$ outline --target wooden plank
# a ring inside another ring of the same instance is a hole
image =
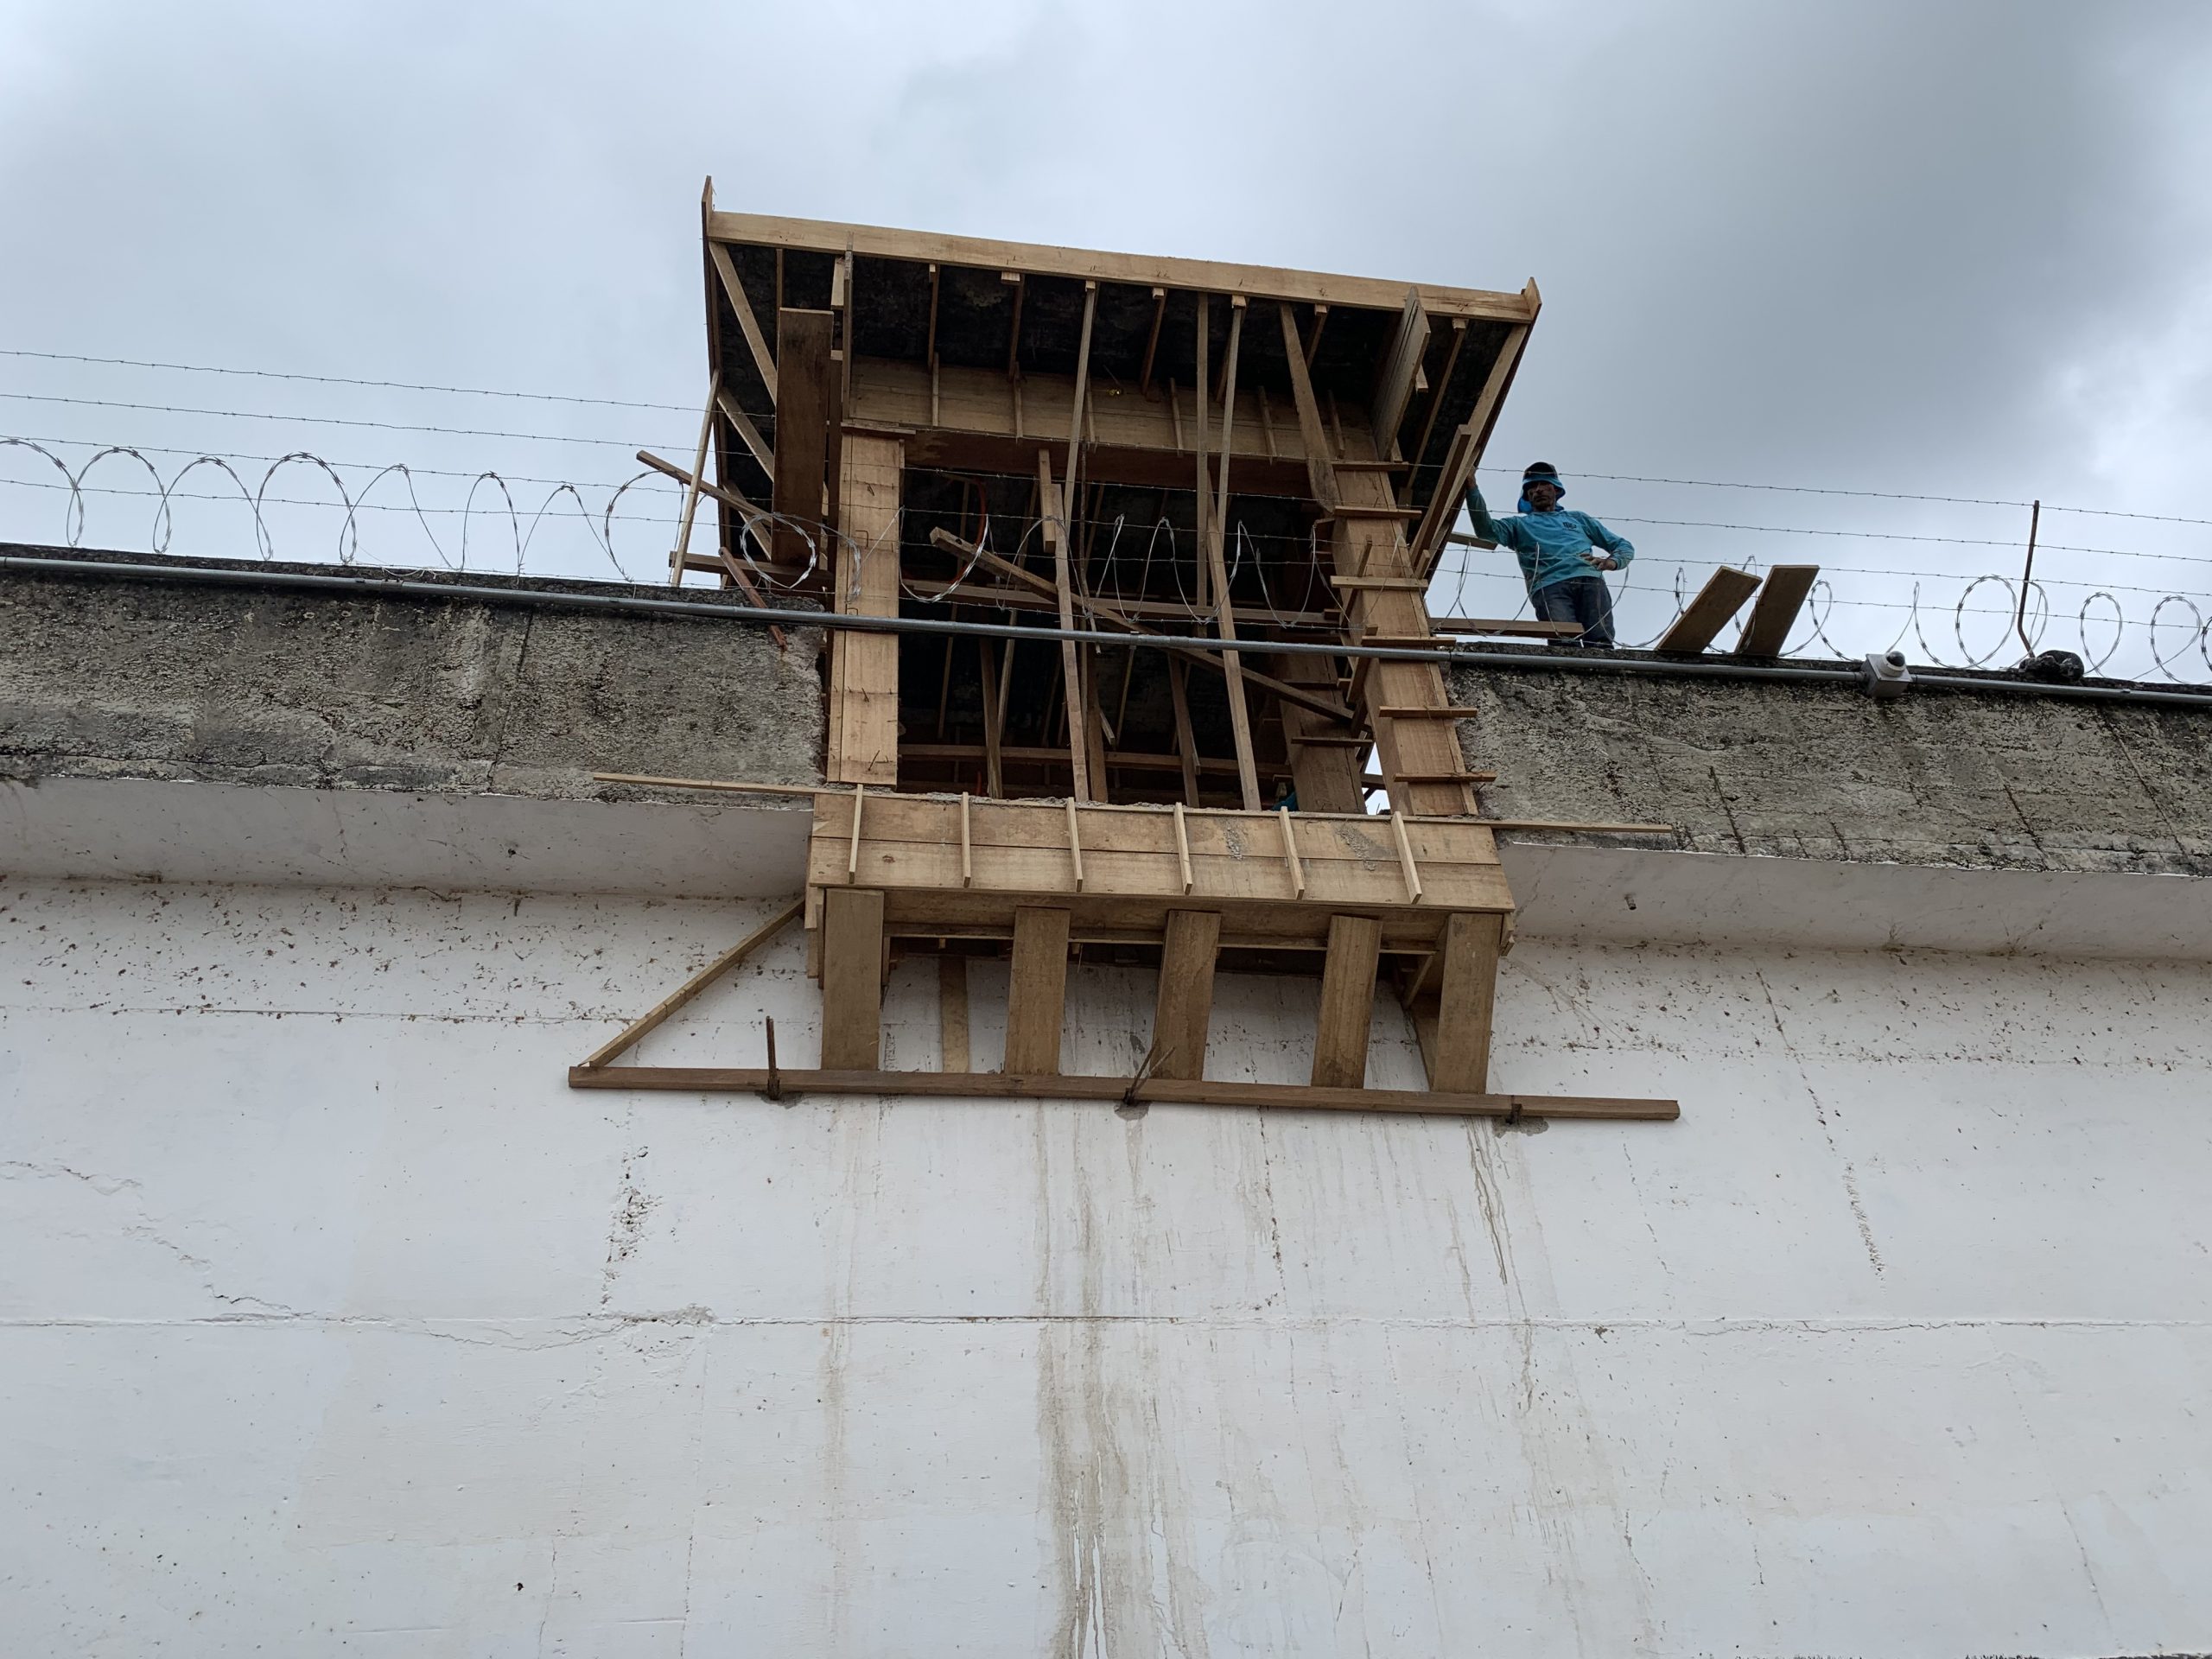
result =
[[[885,899],[880,891],[839,887],[823,893],[821,933],[822,978],[822,1055],[826,1069],[868,1070],[879,1065]]]
[[[799,916],[805,905],[804,894],[786,904],[738,943],[721,954],[582,1063],[586,1069],[602,1066],[628,1050]]]
[[[940,1071],[953,1073],[968,1072],[970,1064],[968,957],[950,950],[940,957],[939,985]]]
[[[1402,282],[1278,268],[1086,250],[785,217],[715,211],[708,216],[708,234],[715,241],[862,256],[1084,279],[1141,287],[1244,294],[1255,298],[1397,311],[1407,289]],[[1423,284],[1421,292],[1429,310],[1443,315],[1509,321],[1522,321],[1533,315],[1532,288],[1510,293]]]
[[[1423,898],[1423,888],[1405,818],[1402,813],[1394,810],[1389,816],[1408,903],[1418,904]]]
[[[772,550],[775,563],[821,566],[828,562],[818,526],[823,516],[830,436],[832,314],[827,311],[787,309],[779,314],[777,357],[781,372],[772,505],[779,520],[773,528]]]
[[[1221,925],[1219,912],[1177,910],[1168,914],[1156,1001],[1151,1062],[1153,1076],[1193,1080],[1203,1077]]]
[[[678,533],[669,559],[669,582],[671,587],[680,586],[687,566],[689,548],[712,435],[717,387],[710,372],[709,394],[702,416],[689,486],[684,493]]]
[[[746,413],[726,387],[718,387],[716,395],[719,411],[738,434],[754,460],[773,478],[773,453],[753,421]]]
[[[1039,512],[1046,527],[1046,538],[1053,557],[1053,581],[1060,628],[1071,631],[1074,626],[1069,556],[1070,530],[1062,497],[1055,487],[1049,454],[1040,446],[1036,456],[1039,499]],[[1059,641],[1069,737],[1069,753],[1075,794],[1084,801],[1097,798],[1090,768],[1080,667],[1075,642],[1065,639]]]
[[[1181,893],[1186,896],[1192,892],[1194,880],[1187,826],[1183,804],[1179,802],[1173,804],[1173,820]]]
[[[1487,1091],[1497,972],[1503,942],[1503,918],[1495,914],[1456,913],[1449,918],[1445,927],[1437,1033],[1429,1078],[1433,1088],[1457,1093],[1479,1093]]]
[[[1420,290],[1409,289],[1404,296],[1398,327],[1377,380],[1370,411],[1370,423],[1376,454],[1389,460],[1397,455],[1396,435],[1414,390],[1414,379],[1428,342],[1432,325]]]
[[[1292,885],[1294,898],[1301,900],[1306,897],[1306,886],[1304,870],[1300,858],[1292,815],[1287,808],[1281,808],[1279,813],[1283,850]]]
[[[1452,319],[1451,344],[1440,376],[1431,397],[1427,412],[1409,459],[1416,464],[1426,454],[1467,336],[1468,331],[1466,319]],[[1409,494],[1415,474],[1409,470],[1402,487]]]
[[[1230,331],[1223,373],[1224,389],[1217,502],[1206,518],[1206,554],[1215,594],[1217,632],[1224,641],[1237,639],[1224,556],[1225,518],[1230,492],[1230,447],[1236,399],[1241,331],[1246,308],[1241,296],[1232,302]],[[1247,810],[1258,810],[1261,801],[1241,652],[1224,649],[1218,658],[1227,682],[1227,699],[1243,803]]]
[[[1336,659],[1307,654],[1274,657],[1269,662],[1284,683],[1303,683],[1303,697],[1279,696],[1278,714],[1288,744],[1294,785],[1300,811],[1360,813],[1363,804],[1357,781],[1361,753],[1369,741],[1357,733],[1349,709],[1339,716],[1322,715],[1315,704],[1334,705]],[[1248,677],[1262,684],[1268,679],[1248,671]]]
[[[1332,918],[1317,1019],[1312,1080],[1315,1086],[1357,1089],[1363,1085],[1370,1044],[1372,1009],[1381,938],[1380,922],[1368,916],[1338,915]]]
[[[1409,563],[1415,575],[1430,575],[1440,553],[1444,537],[1457,520],[1465,487],[1483,454],[1527,343],[1530,327],[1525,323],[1510,329],[1469,416],[1456,431],[1422,521],[1409,538]],[[1532,323],[1539,302],[1533,282],[1528,287],[1529,320]]]
[[[899,537],[903,450],[899,438],[848,431],[842,437],[840,534],[835,550],[839,608],[855,615],[896,616],[899,604]],[[833,632],[830,693],[834,707],[824,769],[830,781],[896,787],[899,755],[899,634],[852,630]]]
[[[982,710],[987,791],[993,798],[1004,797],[1001,728],[1004,717],[1001,663],[1003,654],[1010,652],[1011,641],[1004,645],[988,639],[979,639],[984,706]]]
[[[710,238],[708,247],[725,295],[739,322],[741,332],[765,386],[772,408],[778,404],[778,369],[756,315],[726,247]]]
[[[1623,1121],[1675,1121],[1681,1116],[1678,1103],[1671,1099],[1511,1094],[1461,1095],[1430,1091],[1317,1088],[1294,1084],[1266,1084],[1154,1076],[1145,1080],[1059,1074],[949,1073],[824,1070],[781,1071],[784,1093],[969,1099],[1053,1099],[1116,1104],[1131,1096],[1139,1103],[1268,1109],[1374,1111],[1448,1116],[1548,1117]],[[569,1071],[569,1086],[578,1089],[634,1089],[681,1092],[760,1092],[769,1085],[769,1073],[763,1068],[576,1067]]]
[[[1294,403],[1307,467],[1309,488],[1314,499],[1325,509],[1333,509],[1339,502],[1334,467],[1330,464],[1331,449],[1308,370],[1309,358],[1299,340],[1292,307],[1282,302],[1278,308],[1286,358],[1291,381]]]
[[[1478,707],[1460,705],[1446,705],[1435,707],[1409,707],[1383,706],[1376,708],[1373,712],[1376,719],[1407,720],[1453,720],[1478,718],[1482,712]]]
[[[1760,584],[1758,578],[1724,565],[1714,573],[1656,646],[1656,651],[1668,653],[1693,654],[1702,652]]]
[[[1042,1075],[1059,1072],[1071,914],[1065,909],[1023,906],[1014,912],[1004,1071],[1014,1075]]]
[[[1185,802],[1193,806],[1200,804],[1198,758],[1187,696],[1185,661],[1179,656],[1172,655],[1167,664],[1177,744],[1177,755],[1183,780]]]
[[[1448,617],[1430,619],[1429,626],[1433,633],[1440,635],[1491,635],[1503,637],[1552,638],[1572,638],[1579,635],[1582,631],[1577,624],[1536,620],[1530,619],[1491,619]]]
[[[1820,572],[1821,566],[1792,564],[1772,566],[1759,590],[1750,617],[1735,647],[1735,654],[1757,657],[1777,657]]]
[[[1328,578],[1332,586],[1339,589],[1392,591],[1425,594],[1430,585],[1428,580],[1414,576],[1363,576],[1338,575]]]

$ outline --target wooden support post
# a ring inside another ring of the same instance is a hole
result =
[[[1194,398],[1196,422],[1194,452],[1197,474],[1194,512],[1196,605],[1202,610],[1211,604],[1209,517],[1211,500],[1211,481],[1207,432],[1210,405],[1208,369],[1210,314],[1210,297],[1201,293],[1197,299],[1194,329],[1195,355]]]
[[[1194,806],[1200,804],[1196,747],[1186,688],[1187,669],[1181,657],[1170,655],[1167,663],[1178,751],[1186,804]]]
[[[1214,590],[1218,636],[1226,642],[1237,638],[1229,587],[1224,548],[1239,347],[1245,308],[1241,296],[1232,301],[1232,322],[1224,368],[1224,397],[1217,503],[1208,518],[1207,554]],[[1219,653],[1227,683],[1227,697],[1243,808],[1256,812],[1262,807],[1241,653],[1232,648]]]
[[[1054,588],[1061,630],[1072,630],[1074,623],[1067,518],[1052,474],[1050,454],[1041,446],[1037,454],[1040,518],[1054,562]],[[1074,798],[1087,801],[1095,799],[1084,721],[1084,704],[1077,644],[1064,639],[1061,643],[1064,705],[1066,714]]]
[[[1299,343],[1293,308],[1287,302],[1279,304],[1280,321],[1291,380],[1294,403],[1306,458],[1309,485],[1314,499],[1325,509],[1334,509],[1338,499],[1330,444],[1307,368],[1307,358]]]
[[[1483,454],[1528,340],[1529,324],[1511,327],[1472,410],[1454,434],[1424,516],[1410,537],[1409,567],[1415,575],[1430,575],[1445,543],[1443,539],[1457,519],[1464,493]],[[1531,305],[1535,302],[1531,283]]]
[[[805,901],[802,896],[782,907],[747,937],[716,958],[582,1063],[586,1069],[604,1066],[624,1052],[681,1009],[803,912]]]
[[[1311,1082],[1318,1087],[1359,1088],[1364,1084],[1380,943],[1380,923],[1374,918],[1339,915],[1332,918],[1321,988]]]
[[[946,1072],[964,1072],[970,1069],[968,984],[968,961],[965,956],[948,951],[940,957],[939,996],[941,1051],[939,1071]]]
[[[1484,1092],[1488,1085],[1496,979],[1503,938],[1503,918],[1497,913],[1459,913],[1447,918],[1442,944],[1443,966],[1430,1077],[1431,1086],[1443,1092]]]
[[[833,315],[828,311],[791,309],[779,313],[778,340],[779,380],[772,505],[779,520],[773,530],[772,556],[774,563],[796,567],[826,563],[821,529],[831,433]]]
[[[1014,1075],[1047,1075],[1059,1072],[1071,915],[1065,909],[1021,906],[1014,913],[1004,1071]]]
[[[764,384],[772,408],[778,401],[778,371],[755,313],[746,293],[726,245],[710,240],[709,249],[725,295],[738,321],[755,366]]]
[[[710,373],[709,392],[702,423],[690,483],[685,492],[677,538],[670,556],[669,586],[680,587],[685,569],[690,541],[704,476],[705,463],[712,435],[717,388]]]
[[[836,546],[837,607],[854,614],[895,616],[899,608],[899,494],[904,452],[901,439],[855,431],[842,439],[840,535]],[[896,787],[898,763],[899,635],[839,630],[832,641],[827,774],[829,781]]]
[[[1008,649],[990,639],[978,639],[982,666],[983,703],[982,714],[987,793],[992,798],[1004,798],[1001,750],[1001,734],[1003,717],[1001,664],[1001,651]]]
[[[1152,1046],[1153,1075],[1183,1079],[1203,1078],[1221,922],[1218,912],[1177,910],[1167,913]]]
[[[874,1069],[879,1065],[884,940],[884,894],[877,890],[831,887],[823,890],[821,930],[823,1018],[822,1034],[823,1068],[829,1070]]]

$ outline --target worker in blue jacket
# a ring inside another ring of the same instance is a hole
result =
[[[1609,647],[1614,644],[1611,593],[1601,573],[1625,567],[1634,558],[1634,546],[1587,514],[1560,508],[1564,484],[1552,464],[1538,461],[1524,468],[1518,514],[1500,519],[1492,518],[1477,485],[1471,482],[1465,499],[1477,535],[1516,552],[1538,619],[1579,625],[1583,632],[1570,643]]]

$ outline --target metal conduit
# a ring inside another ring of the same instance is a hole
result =
[[[1866,677],[1859,669],[1681,659],[1590,656],[1573,651],[1512,652],[1477,650],[1427,650],[1305,641],[1228,642],[1209,636],[1119,633],[942,619],[867,616],[698,601],[410,580],[404,578],[69,559],[0,553],[0,569],[32,574],[301,589],[431,599],[455,599],[620,613],[711,619],[760,626],[830,627],[844,631],[979,637],[1185,651],[1225,651],[1462,664],[1491,670],[1595,672],[1656,677],[1859,684]],[[2212,694],[2147,689],[2058,684],[1914,671],[1911,687],[2212,709]]]

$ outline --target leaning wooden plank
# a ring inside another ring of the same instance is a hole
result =
[[[1313,497],[1325,510],[1336,507],[1338,499],[1332,451],[1309,373],[1307,354],[1298,338],[1294,313],[1289,302],[1280,302],[1278,309],[1287,363],[1289,372],[1295,410],[1306,460],[1309,486]]]
[[[762,330],[725,245],[710,240],[709,246],[718,275],[772,405],[776,404],[778,396],[778,375],[776,361],[771,355]]]
[[[1761,657],[1778,656],[1821,569],[1818,565],[1777,565],[1770,569],[1758,593],[1750,617],[1735,647],[1736,655]]]
[[[1503,918],[1496,913],[1459,913],[1449,917],[1445,929],[1438,1025],[1429,1080],[1437,1090],[1459,1093],[1480,1093],[1487,1090],[1497,971],[1503,938]]]
[[[1317,1019],[1312,1080],[1314,1086],[1357,1089],[1363,1084],[1370,1044],[1372,1008],[1381,937],[1380,922],[1366,916],[1338,915],[1332,918]]]
[[[1441,552],[1445,537],[1459,517],[1463,494],[1483,454],[1526,344],[1530,328],[1526,324],[1510,328],[1473,407],[1454,435],[1421,523],[1411,537],[1410,566],[1416,574],[1430,575]],[[1529,321],[1533,323],[1540,302],[1532,280],[1526,291]]]
[[[1058,1071],[1071,917],[1065,909],[1022,906],[1015,910],[1011,963],[1005,1066],[1007,1073],[1048,1074]]]
[[[1418,289],[1407,289],[1396,332],[1376,385],[1370,412],[1370,428],[1378,457],[1395,460],[1396,438],[1430,335],[1431,323]]]
[[[833,888],[823,892],[822,918],[822,1055],[828,1070],[871,1070],[880,1064],[884,894],[869,889]]]
[[[1152,1077],[1143,1079],[1052,1074],[918,1072],[826,1069],[779,1071],[777,1078],[786,1097],[802,1094],[975,1099],[1032,1099],[1173,1104],[1259,1109],[1369,1111],[1459,1116],[1531,1116],[1624,1121],[1672,1121],[1680,1117],[1679,1103],[1673,1099],[1325,1088]],[[685,1093],[761,1092],[770,1085],[770,1073],[764,1068],[632,1067],[571,1068],[569,1085],[580,1089],[635,1089]]]
[[[1178,910],[1168,913],[1156,1002],[1152,1052],[1154,1076],[1183,1079],[1200,1078],[1204,1072],[1221,922],[1219,912]]]
[[[803,895],[788,902],[743,939],[721,954],[582,1063],[586,1069],[603,1066],[627,1050],[697,997],[705,989],[799,916],[805,904]]]
[[[1060,627],[1065,633],[1074,628],[1070,566],[1070,543],[1073,532],[1069,513],[1053,479],[1049,452],[1041,445],[1037,453],[1039,507],[1046,542],[1053,554],[1053,582]],[[1059,643],[1062,661],[1064,705],[1066,714],[1073,793],[1084,801],[1096,798],[1090,772],[1080,666],[1075,641],[1063,639]]]
[[[772,557],[779,564],[820,566],[827,561],[820,527],[830,442],[832,315],[827,311],[786,309],[779,316],[778,359],[781,371],[772,500],[778,521],[774,528]]]
[[[1719,569],[1656,645],[1658,652],[1694,654],[1703,652],[1760,584],[1758,577],[1726,566]]]

